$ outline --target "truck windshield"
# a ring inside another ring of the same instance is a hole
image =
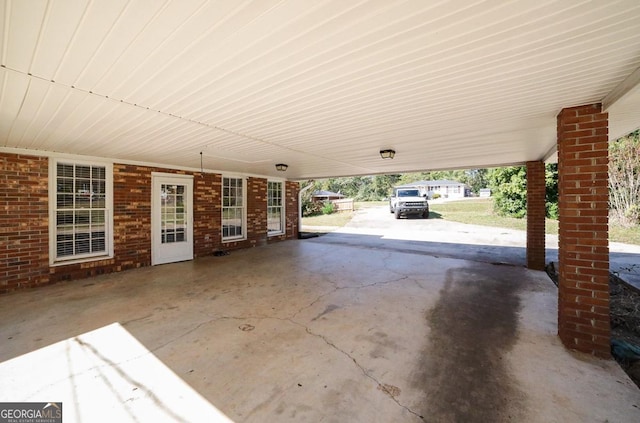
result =
[[[403,191],[398,191],[398,196],[401,197],[418,197],[419,195],[419,191],[417,190],[401,190]]]

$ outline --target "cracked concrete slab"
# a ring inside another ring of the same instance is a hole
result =
[[[151,421],[144,416],[162,416],[161,421],[211,421],[214,410],[235,422],[293,421],[328,422],[407,422],[490,421],[637,422],[640,411],[640,392],[615,363],[566,352],[556,337],[556,288],[545,274],[516,267],[434,256],[390,245],[373,248],[350,241],[345,244],[323,237],[311,240],[286,242],[188,262],[145,268],[0,296],[0,381],[11,377],[12,383],[0,385],[0,401],[39,401],[44,393],[61,396],[69,421],[80,421],[94,404],[78,392],[98,392],[112,410],[126,410],[118,421]],[[29,363],[49,348],[64,352],[60,345],[104,333],[117,322],[136,343],[108,335],[83,354],[102,358],[102,363],[73,372],[39,370],[38,378],[31,377]],[[132,395],[132,379],[152,393],[161,379],[169,381],[163,385],[162,398],[166,398],[175,384],[175,401],[152,402],[149,395]],[[209,415],[182,417],[191,397],[197,409]],[[145,377],[144,356],[154,361]],[[94,377],[105,365],[107,377]]]

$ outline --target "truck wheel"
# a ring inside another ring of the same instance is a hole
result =
[[[399,209],[396,209],[395,212],[395,219],[399,219],[400,217],[400,213]]]
[[[429,211],[425,211],[422,216],[424,219],[428,219],[429,217]]]

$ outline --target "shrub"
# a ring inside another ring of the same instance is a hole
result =
[[[334,213],[335,209],[334,204],[330,202],[325,202],[322,206],[321,210],[323,215],[324,214],[326,215]]]
[[[494,201],[494,208],[499,215],[521,218],[526,217],[527,199],[526,167],[520,166],[518,167],[508,167],[493,169],[489,172],[491,186],[491,190]],[[545,193],[546,213],[547,217],[556,219],[558,215],[558,188],[557,184],[558,178],[557,164],[554,164],[545,166],[545,182],[546,188]]]
[[[434,193],[431,198],[435,200],[436,199],[437,199],[441,198],[441,194],[439,193]]]
[[[640,224],[640,207],[638,204],[634,204],[629,207],[624,214],[625,219],[626,223],[630,223],[630,225],[635,225]]]
[[[556,202],[547,202],[546,205],[546,215],[548,218],[557,220],[558,218],[558,203]]]
[[[310,201],[304,201],[303,199],[302,210],[303,217],[306,217],[318,215],[322,213],[322,204],[320,203],[309,200]]]

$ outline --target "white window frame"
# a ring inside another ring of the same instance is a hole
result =
[[[246,240],[247,238],[247,187],[246,178],[233,175],[223,175],[222,178],[221,201],[221,232],[222,242],[232,242]],[[230,208],[229,206],[225,207],[224,203],[225,197],[225,179],[233,179],[240,180],[242,184],[242,205],[239,207],[234,205],[234,208],[240,208],[242,211],[241,226],[242,224],[242,231],[241,235],[228,236],[224,237],[224,223],[225,219],[224,217],[226,208]]]
[[[54,157],[49,159],[49,262],[51,266],[61,265],[65,265],[84,262],[114,258],[113,225],[113,163],[109,162],[90,160],[86,160],[71,158],[56,158]],[[78,166],[97,166],[105,168],[105,250],[104,252],[71,255],[57,258],[57,170],[58,164],[64,164]]]
[[[276,180],[268,180],[267,183],[267,232],[268,236],[277,236],[285,234],[286,230],[286,218],[285,208],[286,200],[285,182]],[[279,208],[276,206],[269,206],[269,201],[270,195],[269,184],[276,183],[280,185],[280,193],[281,205],[279,206],[280,212],[280,231],[269,231],[268,225],[269,223],[269,208]]]

